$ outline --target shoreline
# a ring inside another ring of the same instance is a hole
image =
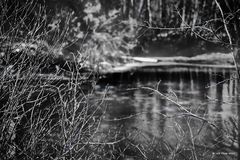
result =
[[[154,71],[159,72],[168,70],[168,71],[172,70],[176,70],[179,72],[185,72],[187,68],[188,69],[198,69],[203,70],[210,69],[223,70],[227,70],[231,71],[235,70],[235,67],[232,56],[231,54],[215,53],[211,53],[213,54],[206,54],[200,55],[193,57],[153,57],[133,57],[129,56],[121,57],[126,60],[130,62],[116,66],[112,66],[111,64],[105,63],[103,64],[106,66],[101,66],[101,67],[98,71],[99,75],[104,74],[123,73],[125,72],[144,71]]]

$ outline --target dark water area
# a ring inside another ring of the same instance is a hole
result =
[[[234,126],[237,125],[238,110],[237,109],[237,91],[236,93],[237,84],[234,71],[207,69],[203,70],[197,69],[187,69],[183,72],[176,71],[156,72],[138,72],[112,75],[100,80],[96,87],[96,95],[101,96],[106,93],[105,103],[107,107],[100,127],[99,132],[104,133],[116,132],[120,136],[130,136],[132,141],[141,144],[149,144],[153,142],[160,145],[164,154],[169,156],[178,149],[178,155],[174,158],[180,159],[184,159],[190,154],[191,158],[193,149],[197,151],[197,157],[211,159],[237,159],[237,151],[231,147],[226,147],[222,144],[228,143],[232,144],[231,138],[238,140],[234,132],[238,132]],[[207,122],[191,116],[187,115],[186,110],[201,118],[207,120]],[[166,96],[165,97],[145,87],[147,87],[155,89]],[[111,141],[105,137],[101,139],[105,141]],[[175,101],[178,105],[174,104]]]
[[[133,53],[134,56],[158,57],[164,57],[183,56],[190,57],[202,54],[219,52],[224,53],[229,52],[231,51],[227,48],[216,43],[208,42],[201,40],[193,38],[177,38],[173,38],[165,42],[164,40],[147,42],[146,41],[141,44],[141,47],[136,47],[135,51]]]

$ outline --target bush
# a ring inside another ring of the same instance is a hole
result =
[[[92,140],[101,116],[101,100],[95,100],[94,104],[89,102],[93,96],[91,92],[95,80],[86,79],[82,75],[78,59],[66,59],[62,52],[62,45],[59,40],[54,44],[49,45],[48,40],[49,33],[45,28],[46,19],[44,19],[45,13],[43,6],[36,2],[32,1],[11,1],[5,0],[0,3],[1,19],[0,31],[1,61],[0,96],[0,157],[3,159],[40,159],[85,158],[93,156],[92,147],[89,142]],[[61,77],[57,79],[57,74],[54,74],[52,78],[46,77],[42,77],[39,73],[56,73],[56,65],[71,72],[68,78]],[[28,27],[29,16],[31,15],[31,22]]]

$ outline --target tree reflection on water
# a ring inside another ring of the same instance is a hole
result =
[[[224,71],[215,71],[210,69],[206,72],[196,71],[186,71],[182,73],[173,72],[171,73],[135,73],[131,76],[123,76],[116,81],[116,77],[102,81],[98,85],[99,88],[106,88],[106,81],[110,87],[107,102],[108,106],[105,117],[102,124],[101,132],[116,131],[123,133],[122,135],[132,135],[137,132],[138,136],[132,139],[134,142],[145,144],[154,139],[156,143],[160,146],[162,152],[169,156],[173,156],[173,151],[176,157],[183,160],[185,156],[191,155],[194,159],[193,153],[196,151],[198,155],[194,155],[216,159],[223,158],[236,158],[237,144],[237,114],[239,97],[236,90],[237,85],[232,73]],[[159,91],[184,107],[192,113],[207,120],[207,122],[185,115],[184,111],[161,95],[152,92],[151,90],[141,89],[141,87],[150,87],[155,88],[159,81],[158,91]]]

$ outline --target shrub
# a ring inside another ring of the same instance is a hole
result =
[[[1,62],[0,95],[0,157],[3,159],[49,159],[74,158],[78,159],[92,156],[95,152],[91,152],[92,148],[89,143],[92,139],[100,119],[101,113],[100,108],[102,101],[96,99],[94,104],[89,102],[92,97],[91,90],[95,80],[86,80],[80,71],[81,66],[76,59],[66,60],[62,52],[62,45],[59,40],[56,44],[49,45],[47,40],[49,31],[45,30],[46,25],[45,12],[43,6],[33,1],[11,1],[5,0],[0,2],[1,20],[0,30]],[[57,66],[67,69],[70,73],[68,78],[58,77],[54,73],[50,80],[49,76],[41,76],[41,73],[45,73],[44,69],[48,73],[53,73]],[[27,26],[29,19],[32,22]]]

